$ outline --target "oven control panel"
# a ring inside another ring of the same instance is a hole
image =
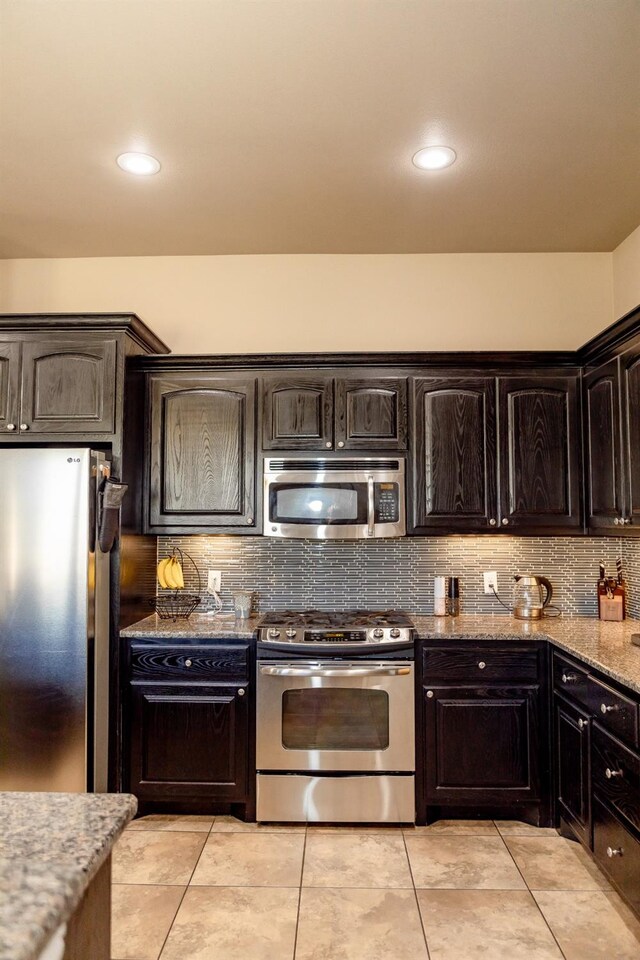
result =
[[[302,638],[304,642],[315,643],[332,643],[363,642],[367,641],[367,630],[304,630]]]

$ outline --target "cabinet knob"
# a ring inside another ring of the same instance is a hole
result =
[[[253,524],[253,517],[247,517],[246,523],[250,525]]]
[[[245,694],[245,689],[243,688],[239,688],[237,692],[238,694],[238,696],[244,696]]]
[[[337,445],[338,445],[339,448],[343,448],[345,445],[344,441],[339,441]]]
[[[28,431],[29,427],[28,424],[24,423],[21,423],[20,426],[20,430],[23,431]]]
[[[479,661],[478,665],[479,669],[484,670],[486,667],[486,663],[483,661]]]
[[[501,522],[503,526],[504,525],[508,525],[509,524],[509,520],[506,518],[502,518]]]
[[[569,673],[562,673],[561,678],[563,684],[568,684],[575,683],[578,679],[577,675]]]
[[[434,697],[434,693],[432,690],[428,690],[426,693],[427,698],[431,699]]]
[[[495,518],[491,518],[489,521],[489,525],[494,526],[498,523],[497,522]]]
[[[623,777],[624,773],[622,769],[614,770],[607,767],[605,771],[605,775],[607,779],[617,778],[619,777]]]
[[[186,659],[185,662],[185,666],[187,667],[191,667],[192,665],[192,660],[190,659]]]
[[[327,448],[331,448],[331,443],[330,441],[326,441],[325,443],[325,447]]]
[[[622,857],[624,852],[622,848],[613,848],[610,846],[608,846],[606,851],[608,858],[612,858],[617,856]]]
[[[9,423],[6,425],[6,429],[11,432],[11,431],[15,431],[16,427],[17,426],[13,423]]]
[[[631,524],[631,519],[629,518],[625,518],[623,522],[625,523],[623,524]]]
[[[600,712],[605,715],[611,712],[615,712],[620,708],[616,705],[609,705],[602,703],[600,706]]]
[[[620,518],[616,517],[615,517],[613,521],[614,525],[619,525],[621,521],[620,522]]]
[[[577,724],[580,730],[584,729],[588,724],[588,721],[584,719],[580,718],[579,720],[578,718]]]

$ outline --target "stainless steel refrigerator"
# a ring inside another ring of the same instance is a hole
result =
[[[0,449],[0,790],[103,791],[107,789],[109,673],[109,554],[96,549],[99,487],[109,468],[104,456],[87,448],[24,448]]]

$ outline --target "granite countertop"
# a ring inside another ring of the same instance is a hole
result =
[[[92,879],[110,854],[113,845],[137,809],[137,800],[129,794],[4,793],[0,793],[0,959],[5,960],[32,960],[38,956],[52,935],[75,911]]]
[[[566,617],[550,618],[535,622],[528,622],[505,616],[477,616],[465,615],[454,617],[416,616],[412,617],[419,639],[434,640],[442,638],[453,638],[463,640],[479,640],[494,639],[526,642],[532,639],[548,640],[563,650],[574,655],[640,694],[640,648],[630,643],[631,634],[640,632],[640,621],[627,619],[621,622],[605,622],[595,618]]]
[[[120,631],[121,637],[134,639],[165,638],[169,640],[226,639],[232,638],[241,639],[252,639],[255,635],[261,615],[245,619],[238,619],[232,614],[194,614],[187,619],[174,621],[160,618],[157,614],[153,614]]]

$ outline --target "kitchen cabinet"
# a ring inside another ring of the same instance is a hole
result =
[[[448,645],[423,644],[420,658],[418,725],[419,762],[417,810],[419,822],[429,822],[466,807],[476,810],[509,809],[515,817],[526,815],[545,823],[548,819],[546,792],[548,760],[545,667],[545,644],[535,644],[525,650],[502,644],[469,644],[455,640]]]
[[[255,423],[256,382],[254,378],[234,375],[214,376],[194,372],[149,377],[150,417],[149,443],[147,450],[147,533],[195,533],[201,531],[256,532]]]
[[[115,430],[116,376],[116,339],[106,339],[99,334],[66,335],[64,339],[52,338],[0,341],[0,430],[15,437],[26,433],[42,435],[113,434]]]
[[[557,693],[554,693],[555,762],[556,796],[558,814],[568,820],[574,832],[584,845],[589,845],[591,821],[590,812],[590,782],[589,778],[590,732],[591,723],[589,714],[569,702]]]
[[[586,372],[583,379],[584,412],[584,439],[587,497],[586,522],[592,533],[618,533],[624,519],[625,502],[619,360],[614,359]]]
[[[245,642],[230,640],[194,645],[171,645],[144,642],[132,644],[129,661],[129,687],[126,706],[129,741],[127,788],[146,806],[172,802],[195,811],[204,807],[213,813],[216,805],[239,804],[246,810],[252,811],[255,766],[253,755],[254,696],[252,647]]]
[[[262,441],[264,450],[387,450],[402,451],[407,449],[407,379],[400,377],[337,377],[330,375],[296,375],[292,373],[274,377],[265,377],[261,383]]]
[[[414,533],[443,529],[464,532],[537,532],[561,532],[581,527],[580,490],[580,438],[577,377],[487,377],[471,376],[467,377],[417,378],[413,380],[413,473]]]

